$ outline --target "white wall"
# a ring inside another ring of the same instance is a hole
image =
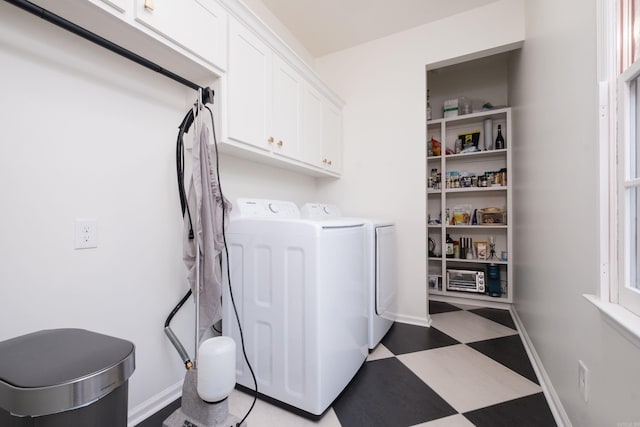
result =
[[[294,201],[299,206],[315,197],[315,179],[309,176],[303,175],[283,169],[276,168],[235,157],[222,155],[220,164],[221,180],[225,196],[232,202],[239,197],[252,197]]]
[[[346,102],[344,113],[344,174],[341,180],[318,183],[319,199],[340,205],[346,213],[386,218],[396,221],[399,235],[399,276],[400,284],[398,314],[406,321],[424,322],[427,316],[426,289],[426,157],[425,142],[426,98],[425,65],[521,42],[524,38],[523,0],[503,0],[480,8],[317,59],[316,66],[319,74]],[[490,22],[503,23],[499,28],[486,24]]]
[[[515,307],[574,426],[615,426],[625,422],[640,423],[640,370],[638,366],[640,350],[629,343],[603,321],[597,310],[582,297],[584,293],[597,294],[599,285],[598,150],[597,134],[596,35],[596,2],[533,0],[526,3],[526,42],[519,58],[514,61],[510,86],[514,111],[514,204],[517,221],[515,228]],[[578,359],[585,362],[590,371],[589,401],[585,404],[578,395]]]
[[[2,210],[0,225],[0,341],[37,330],[64,327],[83,328],[131,340],[136,346],[136,370],[130,381],[130,411],[145,409],[142,403],[179,383],[185,374],[178,357],[163,333],[164,318],[187,290],[181,256],[181,221],[175,174],[175,140],[178,124],[195,96],[192,91],[30,15],[4,2],[0,2],[0,59],[3,69],[0,81],[0,125],[2,132],[0,163]],[[258,196],[306,201],[315,190],[315,181],[311,178],[222,156],[222,184],[230,200],[240,196]],[[73,222],[76,217],[98,219],[98,249],[73,250]],[[193,311],[190,303],[174,320],[173,327],[190,351],[193,347]]]

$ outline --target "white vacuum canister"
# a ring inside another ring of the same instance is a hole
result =
[[[236,384],[236,346],[235,342],[231,337],[223,336],[217,336],[206,340],[200,345],[197,366],[197,391],[199,396],[206,402],[218,402],[229,396]]]

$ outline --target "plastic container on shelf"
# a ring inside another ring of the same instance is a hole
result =
[[[478,215],[477,220],[479,225],[507,225],[507,212],[503,209],[489,207],[491,208],[478,209],[477,214]]]

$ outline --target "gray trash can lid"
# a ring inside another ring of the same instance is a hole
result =
[[[56,329],[36,332],[0,342],[0,407],[14,414],[35,416],[56,413],[88,405],[104,396],[126,382],[135,369],[134,356],[134,346],[131,342],[117,338],[80,329]]]

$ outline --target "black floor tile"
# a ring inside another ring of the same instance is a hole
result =
[[[460,308],[446,302],[434,301],[429,300],[428,305],[428,310],[429,314],[435,314],[454,311],[460,311]]]
[[[163,421],[167,418],[177,409],[181,406],[181,399],[179,398],[173,402],[140,423],[135,426],[138,427],[162,427]]]
[[[480,308],[476,309],[468,310],[471,312],[496,322],[513,329],[517,330],[516,326],[512,318],[509,310],[489,308]]]
[[[528,379],[538,384],[539,383],[534,370],[531,364],[523,344],[519,335],[509,336],[471,343],[466,344],[469,346],[507,367]]]
[[[430,328],[405,324],[395,322],[390,330],[382,340],[381,343],[395,355],[419,351],[452,345],[459,344],[457,340],[432,327]]]
[[[355,377],[333,404],[333,408],[340,422],[342,427],[386,427],[390,426],[399,427],[411,426],[447,416],[453,415],[457,413],[452,407],[396,358],[388,358],[365,363]]]
[[[555,427],[556,423],[545,399],[543,393],[539,393],[533,395],[505,402],[495,405],[462,414],[477,427]]]

